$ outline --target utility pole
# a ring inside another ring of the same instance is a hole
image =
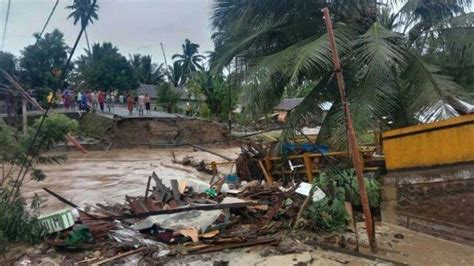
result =
[[[363,163],[358,146],[351,115],[349,108],[345,91],[345,85],[335,41],[334,33],[328,8],[324,8],[323,11],[328,34],[329,43],[332,53],[338,87],[340,95],[341,104],[343,105],[346,121],[346,129],[352,160],[356,173],[359,190],[360,200],[362,205],[369,242],[372,252],[377,252],[377,245],[375,237],[375,232],[371,212],[368,201],[368,198],[364,183],[363,174]]]
[[[23,96],[22,99],[22,115],[23,129],[23,133],[26,134],[27,132],[28,125],[27,124],[27,102],[25,98]]]
[[[163,43],[161,42],[160,41],[161,51],[162,49],[162,54],[164,59],[165,65],[165,69],[168,75],[169,77],[170,75],[169,70],[166,57],[165,52],[163,47]]]

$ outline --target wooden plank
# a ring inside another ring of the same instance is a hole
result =
[[[199,254],[212,252],[219,251],[226,249],[230,249],[237,248],[253,246],[257,245],[274,243],[278,242],[278,240],[274,238],[266,238],[268,239],[263,239],[249,240],[245,242],[241,243],[235,243],[223,244],[206,248],[195,251],[188,251],[192,254]]]
[[[191,146],[200,150],[205,151],[209,153],[220,157],[229,161],[233,161],[234,160],[228,157],[212,151],[197,145],[192,144],[188,143]]]
[[[304,164],[307,177],[309,183],[313,184],[313,177],[314,179],[313,172],[313,162],[311,158],[309,157],[309,153],[304,153],[303,156]]]
[[[267,182],[269,185],[273,184],[273,178],[266,170],[261,160],[259,160],[258,163],[265,177]]]
[[[179,191],[179,185],[177,180],[175,179],[171,179],[173,180],[170,180],[171,185],[174,199],[176,200],[178,204],[181,202],[181,193]]]
[[[171,209],[165,209],[157,211],[153,211],[144,213],[134,214],[129,214],[117,216],[101,217],[96,217],[95,220],[115,220],[135,218],[145,218],[149,216],[178,213],[196,210],[212,210],[225,209],[240,208],[244,208],[250,206],[256,205],[259,203],[247,201],[249,202],[243,202],[223,204],[201,205],[187,207]]]
[[[149,176],[148,178],[145,194],[145,201],[147,200],[149,191],[150,191],[150,187],[151,179],[153,177]]]
[[[95,266],[107,263],[118,259],[121,258],[137,253],[141,252],[147,249],[145,248],[147,247],[142,247],[135,250],[133,250],[123,253],[119,254],[115,256],[102,260],[92,264],[93,265]]]

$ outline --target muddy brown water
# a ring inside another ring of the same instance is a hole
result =
[[[181,178],[186,177],[209,181],[211,177],[190,167],[172,163],[171,151],[174,151],[177,160],[181,160],[185,156],[189,155],[200,161],[210,162],[215,161],[225,161],[221,158],[202,151],[195,151],[190,148],[182,148],[178,149],[140,149],[101,151],[92,151],[87,154],[83,154],[76,152],[70,154],[67,162],[59,165],[48,165],[40,167],[48,177],[42,182],[30,181],[23,186],[22,193],[27,198],[31,198],[36,192],[45,201],[40,212],[47,213],[68,207],[41,189],[46,187],[83,208],[86,203],[91,204],[113,202],[124,203],[125,195],[134,196],[144,195],[147,179],[154,170],[158,176],[164,176],[172,178]],[[213,151],[231,158],[236,158],[241,148],[229,147],[212,149]],[[218,167],[220,172],[226,173],[230,171],[231,165],[223,165]]]
[[[82,207],[87,203],[93,205],[97,203],[112,202],[124,203],[125,195],[136,196],[144,194],[147,178],[154,170],[160,176],[174,177],[179,178],[186,177],[209,181],[211,177],[204,173],[199,172],[193,168],[172,163],[171,151],[175,151],[176,159],[181,160],[185,155],[193,156],[195,160],[216,161],[224,161],[220,157],[201,151],[195,151],[189,147],[179,149],[141,149],[101,151],[92,151],[87,154],[71,153],[67,162],[59,165],[50,165],[41,167],[47,175],[47,179],[42,182],[28,182],[23,188],[23,195],[30,198],[37,192],[45,201],[42,207],[42,213],[47,213],[69,207],[43,191],[42,187],[47,187]],[[412,265],[471,265],[474,260],[474,248],[415,232],[395,226],[386,224],[377,228],[377,236],[379,248],[378,256]],[[261,246],[234,252],[222,252],[210,255],[211,258],[201,258],[189,257],[189,261],[178,259],[167,264],[172,265],[181,265],[187,263],[191,265],[208,265],[217,256],[225,260],[235,262],[235,265],[291,265],[298,261],[307,261],[314,265],[340,265],[329,257],[346,258],[350,265],[368,265],[373,263],[359,258],[324,252],[317,250],[302,253],[268,257],[260,257],[259,252],[264,248],[274,249],[274,247]],[[231,158],[236,158],[241,149],[237,147],[212,148],[213,151]],[[363,226],[360,225],[361,252],[369,254],[368,247]],[[231,166],[219,166],[219,170],[224,173],[229,173]],[[396,233],[404,235],[404,239],[393,238]]]

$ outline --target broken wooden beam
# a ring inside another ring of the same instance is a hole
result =
[[[147,212],[135,214],[132,214],[116,216],[102,217],[97,219],[111,219],[115,220],[135,218],[145,218],[149,216],[178,213],[196,210],[208,210],[231,209],[243,208],[255,205],[258,203],[248,201],[250,202],[227,203],[225,204],[201,205],[193,206],[178,208]]]
[[[190,255],[191,254],[197,254],[208,253],[212,252],[221,251],[225,249],[231,249],[245,247],[253,246],[257,245],[268,244],[277,243],[278,241],[277,239],[273,238],[264,238],[266,239],[261,239],[251,240],[241,243],[235,243],[221,244],[216,246],[212,246],[207,248],[200,249],[195,251],[188,251]]]
[[[191,146],[197,149],[208,152],[209,153],[217,156],[229,161],[233,161],[234,160],[228,157],[212,151],[197,145],[188,143]]]
[[[100,265],[104,264],[108,262],[114,261],[114,260],[122,258],[133,254],[141,252],[147,249],[145,248],[147,247],[142,247],[137,249],[122,253],[109,258],[104,259],[100,261],[94,263],[91,265]]]

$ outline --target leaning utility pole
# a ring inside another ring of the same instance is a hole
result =
[[[161,41],[160,44],[161,49],[165,64],[165,69],[168,75],[169,78],[170,76],[169,70],[166,57],[164,49],[163,44]]]
[[[345,85],[341,68],[333,30],[330,16],[328,8],[324,8],[323,11],[328,34],[329,43],[332,53],[338,87],[340,95],[341,104],[343,105],[346,121],[346,129],[352,160],[356,173],[359,190],[360,198],[363,209],[368,237],[369,242],[372,252],[377,252],[377,245],[375,237],[375,232],[371,212],[369,205],[368,198],[364,183],[363,174],[363,162],[359,150],[355,133],[354,131],[352,119],[345,93]]]

